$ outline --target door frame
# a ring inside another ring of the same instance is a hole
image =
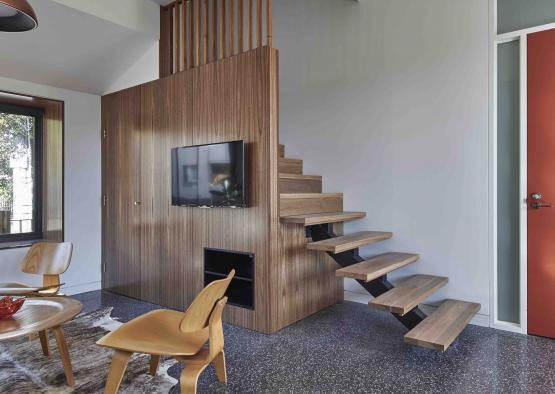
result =
[[[489,6],[490,22],[489,34],[490,38],[489,49],[490,64],[489,71],[489,128],[488,138],[489,152],[489,210],[490,280],[490,326],[498,329],[527,334],[527,200],[527,59],[527,39],[529,34],[555,29],[555,23],[546,24],[516,31],[501,34],[497,34],[497,0],[490,0]],[[520,49],[520,84],[519,89],[520,109],[520,119],[519,132],[520,136],[519,167],[520,178],[519,183],[519,194],[520,206],[519,217],[520,225],[519,234],[520,254],[519,258],[520,308],[520,324],[499,320],[498,315],[498,294],[497,271],[498,262],[497,249],[497,119],[498,57],[498,45],[518,40]]]

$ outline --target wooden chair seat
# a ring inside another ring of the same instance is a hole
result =
[[[15,289],[20,289],[22,290],[29,289],[29,293],[34,293],[37,295],[45,296],[60,295],[59,292],[60,287],[54,287],[46,290],[34,291],[42,286],[36,286],[20,283],[0,283],[0,294],[9,294],[14,293],[14,295],[18,295],[12,291]]]
[[[30,289],[29,293],[33,293],[37,295],[45,296],[62,295],[58,293],[61,285],[60,280],[60,275],[64,273],[70,265],[73,248],[72,244],[68,242],[59,243],[53,242],[38,242],[33,244],[26,254],[21,263],[21,272],[33,275],[42,275],[43,279],[43,286],[35,286],[19,283],[6,283],[0,284],[0,294],[15,294],[12,289]],[[7,289],[3,293],[2,289]],[[38,289],[43,288],[43,290]]]
[[[150,374],[156,374],[161,356],[168,356],[186,364],[180,376],[181,394],[195,394],[199,375],[209,364],[213,363],[219,382],[227,383],[225,360],[222,315],[227,299],[224,295],[235,273],[233,269],[226,278],[214,281],[207,285],[197,296],[185,312],[166,310],[155,310],[129,321],[97,341],[98,345],[115,349],[108,375],[104,393],[109,394],[117,393],[129,360],[133,353],[150,354]],[[208,343],[208,347],[203,346]]]
[[[179,325],[186,313],[168,310],[155,310],[132,320],[126,323],[118,329],[105,336],[97,342],[98,345],[131,352],[171,356],[189,356],[197,354],[208,340],[209,334],[207,327],[196,332],[190,333],[185,333],[180,330]]]

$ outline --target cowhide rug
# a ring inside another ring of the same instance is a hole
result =
[[[111,362],[112,350],[98,346],[94,343],[104,335],[123,324],[110,317],[111,307],[80,316],[63,326],[70,353],[75,379],[75,389],[67,386],[61,361],[53,335],[49,336],[52,353],[50,357],[43,356],[39,339],[31,341],[26,338],[0,343],[0,393],[22,394],[35,393],[102,393],[105,385],[107,373]],[[162,360],[157,376],[148,375],[149,356],[136,354],[130,360],[119,393],[168,393],[170,388],[178,382],[167,374],[168,368],[175,364],[175,360]]]

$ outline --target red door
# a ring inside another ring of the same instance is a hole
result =
[[[528,43],[528,193],[528,332],[531,334],[555,338],[555,208],[550,207],[551,203],[555,204],[555,29],[529,35]]]

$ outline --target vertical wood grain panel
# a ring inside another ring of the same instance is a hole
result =
[[[140,297],[141,292],[140,281],[140,267],[141,205],[134,204],[140,197],[141,173],[137,165],[140,161],[140,88],[126,89],[120,93],[102,97],[102,113],[103,121],[107,134],[103,148],[105,164],[103,178],[104,192],[107,196],[107,203],[104,209],[103,222],[104,242],[106,270],[104,285],[110,290],[136,298]]]
[[[167,78],[103,97],[103,120],[127,139],[112,137],[105,146],[104,154],[116,170],[107,174],[107,190],[123,202],[134,193],[132,179],[139,185],[141,205],[135,210],[120,203],[106,216],[111,229],[105,237],[113,240],[105,246],[109,262],[106,286],[117,292],[174,308],[185,309],[203,286],[203,252],[205,246],[255,253],[255,311],[231,306],[226,307],[225,319],[232,323],[265,332],[269,331],[270,300],[268,296],[270,258],[269,247],[271,201],[276,201],[277,192],[270,198],[271,186],[270,171],[270,144],[277,145],[276,129],[270,127],[270,86],[276,67],[270,67],[271,56],[268,47],[172,75]],[[171,206],[171,148],[182,146],[236,140],[243,139],[246,145],[249,209],[202,209]],[[139,268],[140,292],[136,288],[136,260]],[[138,227],[141,234],[138,241],[131,239]],[[125,275],[121,274],[124,265],[133,268]],[[129,248],[138,246],[133,242],[139,242],[138,252],[131,252]],[[135,133],[140,134],[140,145],[136,145]],[[140,160],[131,159],[139,151]],[[138,112],[140,124],[135,124]]]

